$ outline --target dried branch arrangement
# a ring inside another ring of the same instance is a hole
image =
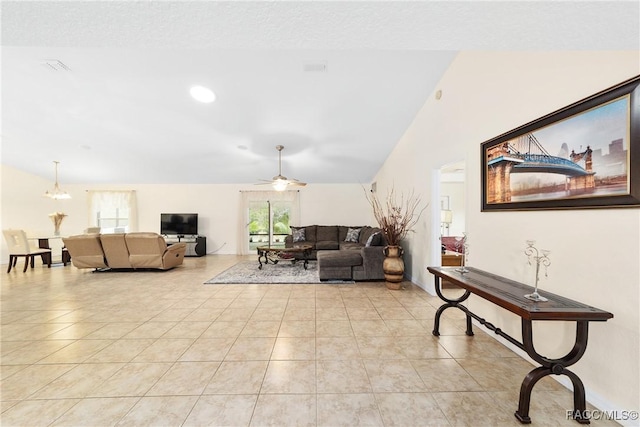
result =
[[[365,191],[366,197],[373,209],[374,216],[386,239],[388,245],[393,246],[399,245],[409,232],[414,232],[413,228],[417,223],[421,215],[427,206],[420,209],[420,199],[415,195],[413,189],[406,198],[401,194],[398,196],[392,187],[384,202],[379,199],[375,193],[369,194]]]

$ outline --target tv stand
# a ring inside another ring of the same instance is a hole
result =
[[[168,245],[175,243],[186,243],[186,248],[185,257],[198,257],[206,255],[206,237],[202,236],[190,236],[179,235],[175,236],[166,236],[165,239]]]

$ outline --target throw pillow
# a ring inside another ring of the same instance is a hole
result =
[[[359,240],[360,228],[348,228],[347,234],[345,240],[345,242],[349,242],[358,243]]]
[[[292,228],[293,243],[294,242],[301,242],[306,240],[305,233],[305,228],[295,229]]]
[[[372,246],[374,242],[377,238],[380,233],[381,232],[376,232],[372,234],[371,235],[367,240],[365,244],[366,247]]]

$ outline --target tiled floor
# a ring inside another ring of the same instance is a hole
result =
[[[440,338],[431,335],[433,318],[440,301],[408,282],[402,291],[388,291],[382,282],[348,285],[202,285],[205,281],[243,258],[234,256],[188,257],[182,267],[166,272],[124,272],[96,273],[67,266],[1,273],[2,322],[1,326],[2,426],[205,426],[294,426],[519,426],[514,416],[520,383],[532,366],[476,328],[476,337],[465,337],[461,313],[449,313],[443,321]],[[572,407],[572,394],[548,377],[534,388],[531,413],[534,425],[579,425],[566,418],[566,410]],[[593,426],[610,424],[593,420]]]

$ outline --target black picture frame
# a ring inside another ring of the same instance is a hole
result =
[[[640,207],[640,79],[639,75],[487,141],[481,143],[482,211],[566,209]]]

